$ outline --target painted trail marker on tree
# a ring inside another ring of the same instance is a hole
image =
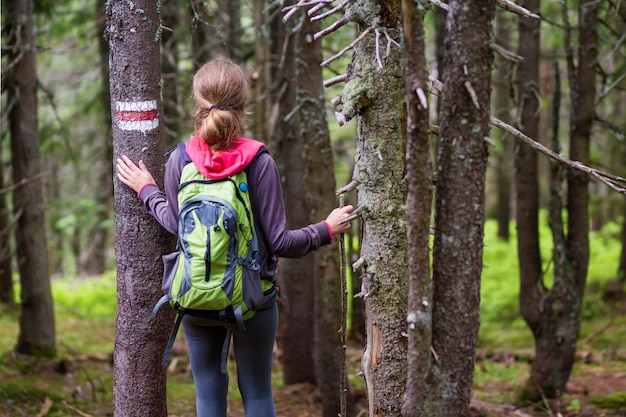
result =
[[[138,130],[142,132],[148,131],[157,128],[159,125],[157,106],[157,100],[146,100],[148,101],[125,102],[115,102],[116,117],[118,126],[121,130],[133,131]]]

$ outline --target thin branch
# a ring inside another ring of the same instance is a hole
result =
[[[602,93],[598,98],[596,101],[595,105],[597,106],[618,84],[626,78],[626,71],[624,71],[613,83],[606,87]]]
[[[325,2],[321,2],[316,5],[312,7],[307,11],[307,15],[310,16],[326,6],[334,1],[335,0],[330,0],[332,1]]]
[[[7,193],[8,193],[29,183],[37,180],[41,178],[44,174],[45,173],[41,172],[40,173],[29,178],[24,178],[22,179],[17,183],[4,188],[0,188],[0,195]]]
[[[378,63],[378,69],[382,69],[383,68],[383,64],[380,55],[379,43],[380,33],[378,29],[376,29],[375,32],[375,39],[376,37],[375,44],[375,53],[376,59]]]
[[[523,17],[529,17],[533,18],[540,19],[540,16],[516,4],[509,0],[496,0],[497,5],[503,9],[508,11],[519,15]]]
[[[333,32],[337,30],[342,27],[349,22],[346,16],[343,16],[343,17],[339,19],[331,25],[325,29],[321,31],[314,34],[313,38],[316,40]]]
[[[352,190],[356,188],[361,183],[357,180],[352,180],[352,181],[338,190],[336,191],[336,195],[339,195]]]
[[[571,168],[583,172],[609,187],[615,191],[622,194],[626,194],[626,179],[612,174],[606,173],[596,169],[588,167],[580,162],[571,160],[558,154],[531,138],[525,135],[517,129],[494,117],[490,117],[490,123],[494,126],[499,127],[530,146],[534,149],[539,151],[551,158]]]
[[[367,36],[371,30],[377,26],[374,24],[363,31],[363,33],[349,45],[342,50],[338,53],[328,59],[320,64],[323,67],[334,61],[338,59],[351,49],[353,49],[356,44]]]
[[[324,13],[314,16],[313,15],[310,19],[312,22],[323,19],[341,10],[347,6],[350,2],[352,0],[343,0],[340,4]],[[312,14],[310,9],[309,13],[309,17]]]
[[[480,106],[477,95],[473,87],[469,81],[464,81],[464,85],[471,97],[473,104],[477,107],[475,108],[480,109]]]
[[[523,61],[524,59],[523,57],[510,51],[494,42],[489,44],[489,47],[505,59],[516,63]]]
[[[342,350],[340,373],[340,417],[347,417],[347,381],[346,358],[347,340],[346,342],[347,324],[348,301],[347,298],[348,294],[347,277],[347,260],[345,238],[344,233],[341,233],[339,237],[340,254],[341,276],[342,301],[341,308],[341,330],[340,339]],[[340,202],[339,207],[344,207],[344,196],[342,192],[340,195]]]
[[[347,78],[347,74],[341,74],[339,75],[327,80],[325,80],[323,84],[325,88],[329,87],[336,84],[343,82],[345,82]]]

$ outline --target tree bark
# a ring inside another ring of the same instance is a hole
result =
[[[176,146],[178,142],[187,140],[188,138],[181,135],[179,124],[181,120],[184,120],[183,113],[180,109],[178,73],[179,71],[179,31],[173,29],[182,24],[181,11],[181,2],[177,0],[166,0],[161,3],[161,13],[164,26],[171,29],[164,29],[162,33],[161,73],[163,81],[162,93],[163,103],[163,130],[165,134],[166,149],[170,149]]]
[[[14,302],[13,277],[11,259],[11,230],[9,208],[6,203],[8,192],[0,191],[0,303],[6,304]],[[5,167],[0,163],[0,190],[4,190],[6,185],[5,182]],[[0,142],[0,161],[2,160],[3,145]]]
[[[321,30],[321,23],[310,21],[303,12],[293,17],[304,19],[297,34],[296,59],[299,64],[296,69],[296,77],[298,85],[297,100],[300,125],[298,130],[303,149],[301,163],[305,165],[305,200],[308,210],[308,223],[319,222],[337,206],[335,194],[336,187],[333,155],[326,115],[324,90],[321,65],[322,59],[322,47],[321,40],[313,40],[313,35]],[[321,248],[313,254],[314,310],[314,355],[316,374],[316,380],[322,401],[322,417],[335,417],[340,414],[341,358],[344,353],[341,337],[342,298],[340,272],[336,244]],[[347,387],[347,377],[342,385]]]
[[[407,374],[406,389],[402,410],[402,417],[428,416],[433,417],[441,416],[440,397],[436,394],[438,390],[437,369],[431,353],[433,324],[432,319],[432,308],[433,290],[430,272],[430,255],[429,234],[432,199],[432,165],[430,159],[429,132],[428,74],[426,55],[424,20],[426,4],[409,0],[402,0],[402,10],[404,42],[405,88],[407,111],[407,166],[406,179],[408,192],[406,206],[407,236],[408,241],[407,248],[409,271],[408,313],[406,321],[408,325]]]
[[[622,251],[619,258],[619,265],[617,268],[617,279],[622,282],[626,282],[626,198],[622,198]]]
[[[498,223],[498,237],[503,240],[509,241],[509,228],[511,217],[512,169],[513,140],[504,130],[493,128],[490,135],[498,144],[498,150],[495,156],[496,191],[497,195],[496,208],[496,216]],[[512,68],[511,63],[500,55],[496,55],[493,85],[493,110],[494,116],[506,123],[510,123],[510,89],[511,85],[510,81]],[[496,42],[506,49],[510,49],[511,24],[506,12],[499,12],[496,19]]]
[[[276,124],[276,139],[281,163],[279,163],[282,174],[285,203],[287,210],[287,228],[298,228],[309,223],[310,217],[307,196],[307,174],[306,145],[301,132],[301,118],[298,106],[299,83],[297,66],[298,59],[297,52],[298,36],[293,18],[285,22],[283,46],[277,50],[282,52],[282,56],[275,56],[276,62],[282,63],[282,68],[275,72],[275,77],[282,79],[279,84],[283,86],[278,104],[279,108]],[[279,338],[282,354],[283,376],[286,385],[305,382],[316,384],[314,353],[314,343],[315,319],[314,315],[315,299],[319,296],[315,293],[314,276],[314,255],[310,254],[300,259],[283,259],[280,272],[281,292],[281,316],[284,317]],[[281,19],[280,12],[275,18]]]
[[[32,1],[22,0],[7,3],[4,11],[9,35],[8,45],[16,45],[9,53],[9,60],[13,64],[8,83],[8,99],[15,102],[9,114],[13,176],[13,182],[17,187],[13,193],[14,201],[13,205],[17,222],[16,234],[17,260],[21,286],[21,311],[18,340],[15,351],[22,353],[52,356],[56,355],[55,336],[55,322],[49,275],[49,264],[47,248],[45,210],[42,187],[42,181],[45,176],[41,169],[39,151],[39,137],[37,129],[37,48],[35,39]]]
[[[167,342],[173,319],[173,310],[163,309],[156,320],[150,317],[151,311],[161,295],[162,255],[173,249],[174,239],[146,212],[133,190],[116,180],[115,185],[117,285],[117,309],[114,362],[114,416],[125,417],[142,416],[167,417],[166,398],[166,370],[161,364],[163,352]],[[156,2],[141,0],[130,4],[122,2],[109,2],[107,10],[108,20],[107,33],[110,44],[111,111],[113,115],[114,158],[127,154],[136,164],[141,158],[150,169],[157,183],[163,184],[164,146],[162,135],[162,106],[160,96],[160,20]]]
[[[526,144],[517,141],[515,153],[515,171],[518,255],[520,270],[520,313],[535,335],[539,332],[538,328],[541,318],[540,301],[547,290],[543,282],[542,265],[539,242],[539,191],[537,153]],[[540,33],[538,22],[526,19],[519,19],[519,41],[518,54],[524,58],[518,65],[518,83],[520,116],[518,129],[530,137],[538,137],[539,122],[538,117],[538,109],[539,103],[537,99],[539,74]],[[520,1],[520,5],[533,12],[538,11],[540,4],[539,0]],[[525,398],[523,393],[518,399]]]
[[[468,1],[449,1],[441,109],[441,129],[437,171],[435,211],[435,232],[433,258],[434,305],[433,310],[433,347],[437,356],[442,378],[441,391],[443,416],[468,416],[474,367],[474,359],[479,327],[480,299],[485,211],[485,178],[488,155],[486,139],[489,133],[490,101],[492,55],[489,43],[495,11],[495,0],[472,0]]]
[[[566,202],[568,214],[567,227],[563,227],[560,211],[561,204],[560,195],[556,196],[556,207],[551,207],[550,224],[553,231],[554,245],[553,255],[554,267],[554,282],[551,289],[538,294],[532,299],[532,321],[525,317],[535,337],[535,354],[529,378],[518,400],[539,400],[543,398],[558,398],[564,392],[575,360],[576,344],[580,331],[581,311],[589,258],[589,195],[587,174],[571,169],[567,174],[567,193]],[[589,3],[579,6],[579,30],[578,65],[572,75],[573,65],[569,67],[570,79],[574,81],[572,88],[572,119],[570,125],[570,159],[589,165],[590,136],[595,104],[595,64],[597,56],[597,42],[598,4]]]
[[[369,29],[368,35],[355,45],[353,59],[350,65],[338,109],[339,116],[343,121],[357,117],[356,161],[353,179],[358,180],[358,204],[366,207],[363,216],[363,235],[360,256],[363,260],[362,275],[366,309],[366,346],[362,359],[362,368],[366,383],[370,416],[399,416],[406,384],[407,346],[405,338],[408,282],[407,242],[405,225],[403,221],[406,194],[405,175],[405,130],[406,113],[404,99],[404,74],[402,62],[400,8],[400,1],[374,1],[350,4],[346,13],[357,25],[359,33]]]
[[[100,142],[96,144],[95,149],[99,163],[93,166],[99,171],[94,177],[98,184],[95,193],[95,199],[99,208],[96,214],[98,220],[89,233],[88,249],[83,257],[82,268],[88,275],[95,275],[104,273],[110,267],[107,263],[107,252],[110,242],[110,231],[105,222],[113,216],[113,172],[111,163],[113,156],[113,144],[110,107],[110,93],[108,59],[109,55],[108,41],[102,36],[98,36],[99,67],[102,83],[100,98],[103,106]],[[99,35],[103,35],[106,27],[106,17],[105,10],[106,0],[97,0],[96,5],[96,15]]]

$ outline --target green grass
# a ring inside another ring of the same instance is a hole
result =
[[[494,348],[527,348],[533,346],[532,335],[519,313],[519,267],[517,255],[516,233],[513,226],[510,239],[506,242],[497,238],[497,222],[488,220],[485,225],[485,244],[483,260],[484,266],[481,290],[481,327],[479,335],[480,346]],[[602,291],[607,284],[616,278],[621,247],[619,239],[620,225],[616,222],[608,223],[602,230],[590,232],[590,260],[586,294],[583,302],[581,338],[585,337],[610,317],[613,306],[602,299]],[[546,285],[550,286],[553,278],[550,260],[552,248],[552,238],[547,226],[543,226],[540,232],[540,249],[543,256]],[[594,339],[596,343],[605,348],[612,347],[618,348],[622,344],[619,337],[626,337],[626,332],[622,325],[611,325],[613,331],[605,333]],[[542,226],[548,224],[543,214],[540,218]]]

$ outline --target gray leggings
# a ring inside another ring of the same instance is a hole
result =
[[[276,417],[273,399],[271,381],[273,350],[278,320],[278,310],[276,304],[271,308],[259,311],[250,319],[245,322],[246,331],[242,331],[232,328],[233,336],[233,345],[237,367],[238,386],[243,399],[246,417]],[[196,391],[196,411],[198,417],[227,417],[227,408],[228,374],[221,373],[221,356],[227,331],[225,327],[211,320],[185,315],[182,324],[187,342]]]

